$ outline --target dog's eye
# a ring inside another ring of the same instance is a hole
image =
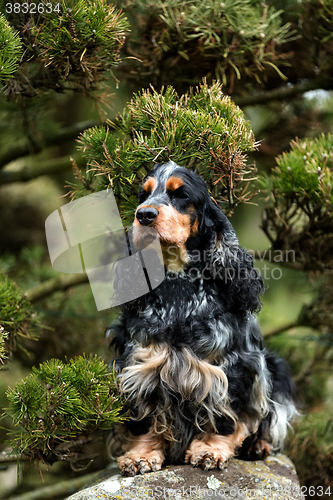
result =
[[[188,194],[184,191],[183,187],[181,187],[175,190],[169,192],[170,196],[170,197],[180,199],[189,199],[189,198]]]
[[[142,190],[139,194],[139,202],[142,203],[146,200],[151,193],[144,190]]]

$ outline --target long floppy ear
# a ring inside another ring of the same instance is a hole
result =
[[[229,220],[218,206],[214,203],[210,197],[206,201],[203,208],[202,213],[200,231],[201,235],[211,230],[211,228],[214,228],[216,233],[224,233],[229,232],[235,235],[236,240],[237,238],[235,232]]]
[[[258,270],[253,267],[253,257],[240,246],[235,232],[230,222],[219,207],[210,200],[205,206],[202,221],[204,227],[210,232],[214,229],[215,237],[212,243],[213,246],[210,265],[213,278],[220,281],[226,297],[228,309],[243,313],[248,312],[259,312],[262,305],[259,298],[260,294],[264,292],[264,284]]]

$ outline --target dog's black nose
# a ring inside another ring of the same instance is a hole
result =
[[[141,225],[145,225],[146,226],[152,223],[152,221],[156,218],[158,214],[158,210],[152,207],[144,207],[137,210],[136,217]]]

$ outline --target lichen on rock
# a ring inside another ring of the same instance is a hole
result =
[[[283,500],[304,499],[293,463],[283,454],[269,456],[265,461],[248,462],[235,459],[230,460],[223,470],[213,470],[205,471],[199,468],[193,468],[187,465],[171,466],[164,468],[163,470],[133,477],[122,477],[117,469],[110,469],[107,478],[104,474],[102,480],[71,496],[66,500],[126,500],[141,500],[145,498],[150,500],[169,499],[177,500],[184,499],[198,500],[212,498],[230,500],[240,500],[249,498]]]

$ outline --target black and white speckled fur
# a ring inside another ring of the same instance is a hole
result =
[[[246,428],[243,445],[238,451],[239,457],[257,459],[262,450],[257,444],[264,440],[275,450],[280,449],[286,434],[288,423],[295,413],[294,390],[287,364],[265,350],[260,330],[254,314],[260,310],[259,296],[263,289],[262,279],[253,267],[252,258],[241,248],[234,230],[229,221],[211,199],[204,181],[197,175],[169,161],[166,165],[156,165],[143,182],[149,185],[148,193],[141,189],[139,207],[154,207],[164,218],[177,212],[195,228],[184,242],[177,240],[176,248],[181,248],[181,266],[174,270],[168,265],[165,279],[159,286],[148,294],[123,306],[121,319],[107,330],[107,336],[117,348],[119,368],[124,368],[120,376],[123,390],[133,419],[123,427],[132,435],[140,435],[152,431],[163,438],[166,462],[181,463],[194,436],[206,431],[225,436],[233,435],[241,422]],[[166,237],[159,223],[159,214],[152,227],[160,234],[162,244],[169,250],[173,246],[172,235]],[[181,189],[167,190],[169,177],[181,179]]]

